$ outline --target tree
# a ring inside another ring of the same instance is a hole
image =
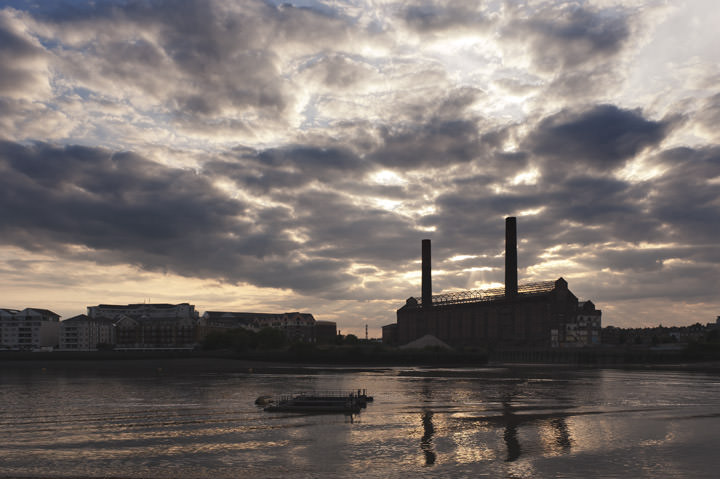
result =
[[[344,339],[344,343],[348,345],[356,345],[360,342],[357,336],[353,334],[347,334]]]
[[[260,349],[280,349],[286,345],[287,341],[285,334],[282,330],[274,328],[264,328],[257,333],[257,347]]]
[[[207,334],[202,343],[203,348],[207,350],[232,349],[239,351],[244,351],[250,348],[254,348],[257,342],[255,338],[255,333],[241,328],[237,328],[225,331],[214,331]]]

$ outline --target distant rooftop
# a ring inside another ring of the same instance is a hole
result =
[[[468,290],[451,292],[432,296],[432,305],[443,305],[469,303],[485,302],[497,300],[505,298],[505,287],[499,288],[480,290]],[[556,287],[556,281],[542,281],[522,284],[518,285],[518,290],[517,295],[521,297],[534,296],[551,292]],[[422,305],[422,297],[414,298],[418,305]]]
[[[204,317],[211,319],[231,318],[238,319],[246,319],[250,320],[255,319],[270,319],[281,318],[285,316],[313,317],[312,314],[308,313],[291,312],[279,313],[264,313],[242,312],[208,311],[204,313]]]
[[[135,304],[121,305],[105,304],[101,304],[95,307],[97,308],[104,309],[137,309],[141,308],[152,309],[169,309],[184,305],[188,305],[188,303],[173,304],[163,303],[137,303]]]

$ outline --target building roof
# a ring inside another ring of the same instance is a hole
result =
[[[208,319],[241,319],[245,320],[260,319],[279,319],[287,316],[292,317],[298,316],[304,318],[310,319],[314,317],[309,313],[290,312],[282,313],[263,313],[241,312],[206,311],[203,316]]]
[[[141,308],[154,309],[170,309],[175,308],[179,306],[189,305],[189,303],[170,304],[166,303],[139,303],[135,304],[119,305],[105,304],[101,304],[93,307],[103,309],[137,309]]]
[[[93,318],[88,316],[84,314],[80,314],[72,317],[65,320],[61,321],[61,324],[74,323],[78,322],[79,323],[85,322],[102,323],[108,323],[113,324],[118,320],[102,316]]]
[[[56,317],[60,318],[60,315],[52,311],[46,309],[34,308],[25,308],[29,310],[35,311],[43,315],[56,316]]]
[[[432,302],[433,306],[438,306],[456,304],[471,303],[488,302],[505,299],[505,287],[499,288],[480,290],[468,290],[451,292],[432,296]],[[555,281],[532,282],[518,285],[517,297],[529,297],[543,295],[550,293],[555,289],[559,282],[566,282],[562,277]],[[422,305],[422,297],[408,298],[406,306],[413,307]]]

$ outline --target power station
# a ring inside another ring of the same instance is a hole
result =
[[[420,298],[412,297],[397,311],[397,323],[383,327],[383,341],[387,343],[405,345],[429,335],[438,339],[453,347],[528,347],[537,348],[574,347],[598,344],[600,339],[601,313],[590,301],[581,302],[568,288],[568,283],[562,278],[552,281],[518,284],[517,263],[517,226],[515,217],[507,217],[506,222],[505,275],[505,287],[496,289],[462,291],[433,295],[431,283],[431,243],[429,239],[422,240],[422,281]]]

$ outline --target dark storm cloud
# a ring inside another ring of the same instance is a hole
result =
[[[61,148],[45,144],[28,146],[3,141],[0,145],[0,196],[3,205],[0,218],[3,243],[34,250],[44,249],[103,263],[129,263],[151,270],[162,270],[198,277],[222,278],[227,281],[244,281],[263,286],[292,288],[301,291],[339,287],[351,279],[344,272],[343,261],[327,258],[307,258],[298,256],[299,243],[289,238],[285,228],[294,226],[287,208],[277,207],[251,210],[247,205],[229,198],[214,188],[209,180],[190,171],[166,167],[130,153],[114,153],[105,149],[70,146]],[[85,246],[95,251],[73,253],[66,248],[75,245]]]
[[[287,104],[272,51],[268,49],[268,32],[249,15],[225,18],[206,2],[184,1],[181,6],[173,2],[162,2],[157,5],[131,4],[120,14],[131,23],[144,27],[160,26],[161,30],[158,47],[171,64],[179,70],[188,83],[183,85],[175,94],[178,112],[205,115],[218,113],[224,106],[266,108],[282,111]],[[137,65],[142,66],[140,71],[152,74],[152,70],[161,66],[159,54],[152,48],[145,48],[142,56],[138,56],[134,39],[127,39],[134,44],[132,48],[119,48],[109,45],[103,53],[109,66],[120,65],[127,69]],[[148,61],[157,56],[155,62]]]
[[[621,73],[617,71],[617,65],[607,62],[582,70],[567,70],[558,75],[554,76],[543,90],[543,96],[553,99],[562,104],[575,104],[606,97],[608,91],[620,87],[624,80]]]
[[[4,63],[8,63],[12,60],[37,57],[42,55],[42,50],[27,38],[19,34],[13,30],[7,17],[5,16],[0,16],[0,58]]]
[[[246,151],[237,157],[237,161],[211,161],[205,164],[204,169],[208,174],[225,176],[234,180],[241,186],[266,192],[273,190],[292,188],[298,189],[314,181],[325,183],[340,181],[347,177],[360,177],[372,166],[348,149],[340,146],[324,148],[319,146],[303,145],[289,145],[282,148],[270,149],[254,152]]]
[[[559,221],[563,220],[576,222],[590,226],[597,225],[611,225],[615,230],[607,232],[606,239],[616,239],[623,238],[628,241],[638,241],[654,237],[659,224],[653,219],[651,223],[643,219],[647,217],[642,212],[642,203],[649,191],[647,184],[635,184],[621,180],[583,176],[570,179],[559,185],[558,191],[549,195],[548,207],[550,213]]]
[[[411,29],[423,34],[451,31],[456,32],[460,29],[467,28],[477,30],[488,26],[492,21],[484,14],[474,2],[456,1],[449,2],[435,3],[425,2],[421,5],[414,5],[406,8],[402,14],[403,19]]]
[[[693,253],[687,248],[654,248],[646,249],[608,250],[588,261],[588,265],[597,268],[610,268],[611,270],[620,272],[631,271],[636,273],[661,272],[665,261],[678,258],[687,258]]]
[[[582,175],[553,177],[553,183],[545,183],[542,177],[536,185],[517,185],[505,193],[497,193],[492,187],[507,177],[491,167],[485,175],[455,181],[453,190],[439,196],[435,203],[436,213],[423,218],[424,226],[436,226],[444,239],[439,253],[448,257],[454,254],[496,254],[502,250],[502,218],[526,210],[538,210],[537,214],[519,218],[521,237],[530,240],[521,246],[523,260],[520,267],[542,263],[544,252],[559,245],[578,245],[584,254],[593,251],[600,255],[596,259],[584,263],[612,268],[622,265],[622,255],[632,255],[632,251],[609,251],[606,263],[602,244],[657,243],[704,244],[713,235],[717,235],[720,222],[717,204],[720,193],[718,183],[701,179],[718,177],[717,151],[679,151],[663,153],[663,161],[672,166],[660,177],[650,180],[634,182],[611,178]],[[675,248],[672,253],[680,256],[663,256],[663,251],[655,249],[639,253],[636,265],[629,261],[617,271],[661,268],[665,259],[694,260],[696,255],[694,248]],[[560,249],[560,257],[570,257],[581,253],[573,247],[565,246]],[[491,258],[480,265],[496,268],[502,266]],[[693,193],[684,193],[692,184]]]
[[[715,243],[720,235],[720,146],[700,148],[676,148],[662,153],[659,158],[668,169],[662,176],[653,181],[651,197],[650,213],[672,231],[670,237],[674,240],[692,244]]]
[[[45,144],[27,146],[5,142],[0,147],[2,166],[3,225],[5,241],[22,232],[36,238],[40,247],[45,243],[80,243],[95,248],[125,248],[132,250],[181,237],[190,225],[201,230],[239,227],[230,219],[243,213],[244,205],[219,196],[207,181],[188,171],[170,168],[151,162],[131,153],[114,153],[104,149],[73,146],[59,148]]]
[[[36,61],[44,58],[45,54],[44,50],[28,35],[17,31],[13,26],[9,16],[0,14],[0,65],[2,69],[0,76],[0,95],[10,95],[34,87],[43,79],[31,64]]]
[[[506,193],[498,194],[488,186],[496,183],[503,176],[484,175],[468,181],[456,181],[454,192],[442,194],[436,201],[437,212],[425,220],[437,227],[441,242],[433,246],[438,258],[446,258],[458,253],[488,255],[483,258],[463,262],[492,268],[483,278],[502,282],[502,216],[537,209],[537,214],[518,217],[521,280],[545,280],[574,273],[565,266],[558,268],[546,266],[542,277],[527,278],[525,268],[552,260],[570,260],[581,266],[584,271],[595,271],[598,279],[591,281],[582,278],[572,282],[584,296],[591,292],[598,300],[609,301],[641,297],[680,300],[712,297],[719,277],[720,251],[715,241],[720,233],[720,153],[717,147],[701,148],[678,148],[660,153],[650,162],[661,169],[661,173],[647,180],[635,181],[580,175],[555,177],[553,183],[540,182],[536,185],[516,186]],[[436,283],[440,287],[456,287],[474,276],[454,272]],[[607,275],[616,286],[596,282]]]
[[[604,8],[596,8],[569,3],[561,5],[543,3],[538,6],[517,5],[507,7],[508,22],[500,29],[503,40],[508,40],[508,46],[512,45],[508,55],[524,55],[529,52],[532,72],[542,78],[542,96],[544,100],[552,99],[565,105],[605,97],[609,91],[619,88],[623,85],[626,69],[623,64],[626,54],[632,51],[637,32],[641,30],[641,15],[632,9],[619,6]]]
[[[308,247],[321,249],[323,255],[332,258],[348,258],[353,260],[375,264],[390,261],[396,262],[412,257],[414,252],[408,251],[407,244],[418,235],[411,222],[400,216],[378,208],[354,203],[351,198],[333,192],[317,191],[310,191],[299,194],[290,193],[281,199],[292,204],[294,209],[298,228],[303,228],[311,239],[308,243]]]
[[[532,12],[527,16],[526,12],[520,12],[517,18],[509,23],[504,30],[506,37],[520,40],[531,47],[533,62],[541,71],[554,71],[574,68],[613,56],[620,52],[623,46],[630,38],[631,30],[626,12],[614,10],[596,11],[570,4],[562,7],[552,7],[548,5],[546,9]]]
[[[484,151],[485,147],[481,138],[478,134],[478,124],[473,120],[452,120],[436,119],[425,123],[389,128],[383,128],[380,133],[384,145],[370,156],[371,160],[385,166],[403,169],[413,169],[425,166],[430,167],[437,167],[469,162]]]
[[[221,161],[210,161],[204,165],[204,170],[210,175],[227,177],[231,179],[241,187],[250,191],[255,191],[261,193],[267,193],[273,190],[291,188],[300,188],[308,184],[313,179],[296,171],[289,171],[270,168],[254,167],[233,162]]]
[[[326,181],[323,176],[328,175],[330,179],[336,175],[361,172],[367,167],[365,162],[350,151],[343,147],[335,147],[327,148],[307,146],[289,146],[281,149],[270,149],[260,152],[257,159],[261,164],[273,167],[289,167],[313,177]]]
[[[527,140],[526,148],[536,154],[550,158],[554,161],[552,168],[567,168],[571,165],[578,165],[598,171],[607,171],[623,165],[626,160],[633,157],[644,148],[658,145],[665,137],[670,126],[670,121],[653,121],[645,119],[640,111],[634,110],[625,110],[613,105],[598,105],[581,112],[563,111],[542,120]]]
[[[280,149],[270,149],[254,152],[246,150],[240,151],[235,162],[228,160],[206,163],[204,170],[208,175],[233,179],[238,189],[260,195],[269,201],[283,205],[283,211],[289,211],[291,218],[283,219],[285,227],[307,237],[301,250],[306,254],[327,259],[342,258],[345,263],[352,262],[387,263],[391,261],[403,261],[414,256],[405,246],[418,235],[412,221],[408,218],[371,205],[370,197],[408,200],[414,197],[409,188],[394,186],[365,184],[364,176],[376,166],[347,149],[338,147],[325,148],[297,145]]]
[[[263,121],[282,122],[294,100],[291,83],[281,69],[283,53],[289,48],[297,54],[324,49],[328,45],[340,46],[346,41],[348,28],[347,22],[324,11],[282,5],[277,7],[261,2],[250,2],[238,9],[198,0],[134,2],[112,5],[101,3],[40,15],[40,19],[57,34],[47,42],[72,43],[72,51],[83,51],[83,58],[57,50],[64,74],[77,80],[87,89],[114,95],[113,82],[124,89],[148,95],[165,109],[175,115],[182,125],[190,128],[193,124],[224,125],[230,128],[249,128],[247,121],[228,122],[228,118],[244,112],[260,116]],[[353,75],[339,76],[339,64],[328,71],[328,81],[347,82]]]

